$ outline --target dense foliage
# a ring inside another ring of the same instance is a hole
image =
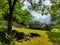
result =
[[[51,9],[50,13],[51,15],[51,23],[53,23],[53,25],[59,27],[60,29],[59,25],[60,27],[60,1],[58,0],[51,0],[51,4],[52,3],[50,10]]]

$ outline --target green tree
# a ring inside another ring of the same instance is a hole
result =
[[[52,3],[50,10],[51,9],[50,13],[51,15],[51,22],[58,27],[60,26],[60,1],[58,0],[51,0],[51,4]]]
[[[17,1],[21,2],[18,0],[13,0],[13,3],[12,0],[8,0],[9,6],[9,14],[8,25],[8,33],[10,33],[12,29],[12,16],[15,6],[17,2]],[[34,3],[33,4],[33,0],[27,0],[30,2],[31,6],[29,7],[33,7],[30,9],[37,10],[39,9],[39,8],[42,4],[40,4],[44,1],[41,0],[41,2],[40,0],[38,4]],[[37,8],[38,5],[39,7]],[[23,0],[23,2],[24,2],[24,1]],[[20,4],[21,4],[22,3],[20,3]],[[42,9],[40,9],[40,10],[41,10]]]
[[[32,15],[26,10],[18,10],[20,11],[15,11],[15,13],[13,15],[13,21],[14,21],[20,24],[24,25],[28,25],[32,20]]]
[[[5,8],[1,8],[3,10],[4,9],[5,12],[8,13],[8,17],[10,17],[8,18],[8,29],[7,30],[8,30],[8,33],[10,33],[12,29],[13,14],[19,11],[18,10],[20,10],[19,12],[21,12],[20,8],[23,6],[24,1],[26,1],[26,0],[21,1],[21,0],[2,0],[3,3],[4,3],[1,7],[3,6],[3,7],[5,7]],[[29,8],[30,10],[33,10],[38,12],[41,12],[42,8],[44,5],[43,5],[43,1],[45,1],[45,0],[39,0],[38,3],[36,3],[36,0],[27,0],[31,4],[31,6],[29,6]],[[26,16],[21,16],[25,18],[22,18],[23,19],[22,23],[25,20]],[[5,6],[4,4],[6,4]],[[23,13],[22,15],[24,15]],[[25,22],[27,22],[26,20]],[[1,0],[0,0],[1,1]],[[4,6],[3,5],[4,5]],[[5,9],[6,8],[6,9]],[[26,12],[25,12],[26,13]],[[19,13],[18,13],[19,14]],[[21,14],[21,13],[20,14]],[[25,14],[26,15],[26,14]]]

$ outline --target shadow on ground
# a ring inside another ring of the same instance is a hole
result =
[[[48,37],[54,44],[55,45],[60,45],[60,33],[56,32],[47,32]]]
[[[28,41],[29,40],[30,42],[31,38],[41,37],[40,36],[38,33],[34,33],[24,34],[23,32],[19,32],[15,30],[12,30],[11,33],[11,35],[8,35],[7,32],[3,31],[0,31],[0,42],[7,44],[11,44],[10,43],[14,38],[15,41],[19,41],[23,40]]]
[[[23,32],[19,32],[15,30],[12,30],[11,34],[15,37],[12,38],[15,38],[17,41],[20,40],[24,39],[26,41],[31,39],[29,38],[39,37],[41,36],[37,33],[32,33],[32,32],[28,34],[24,34]]]

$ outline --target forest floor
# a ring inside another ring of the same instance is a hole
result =
[[[17,28],[13,26],[13,29],[18,31],[19,32],[25,32],[23,33],[28,34],[32,32],[35,33],[37,33],[41,36],[39,37],[35,37],[30,39],[30,42],[29,40],[27,41],[24,40],[20,41],[16,41],[16,43],[14,44],[19,45],[60,45],[60,30],[55,28],[50,31],[37,30],[33,29],[23,28]]]

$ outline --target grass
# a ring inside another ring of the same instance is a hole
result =
[[[11,29],[16,30],[19,32],[24,32],[25,34],[29,34],[30,32],[37,33],[41,36],[39,37],[31,38],[31,41],[28,41],[22,40],[22,42],[16,41],[15,42],[16,45],[60,45],[60,29],[56,29],[56,28],[50,30],[52,31],[48,31],[38,30],[33,29],[21,28],[16,28],[15,26],[11,26],[14,27]]]
[[[51,41],[55,43],[55,45],[60,45],[60,29],[58,29],[54,28],[54,30],[53,28],[51,32],[47,32],[48,37]]]
[[[40,37],[35,38],[31,38],[31,41],[24,41],[23,39],[23,42],[16,42],[16,45],[53,45],[53,42],[49,41],[51,40],[49,39],[47,34],[45,33],[49,31],[47,31],[37,30],[24,28],[15,28],[13,25],[13,29],[19,31],[20,32],[24,32],[25,34],[29,34],[31,32],[40,34]]]

